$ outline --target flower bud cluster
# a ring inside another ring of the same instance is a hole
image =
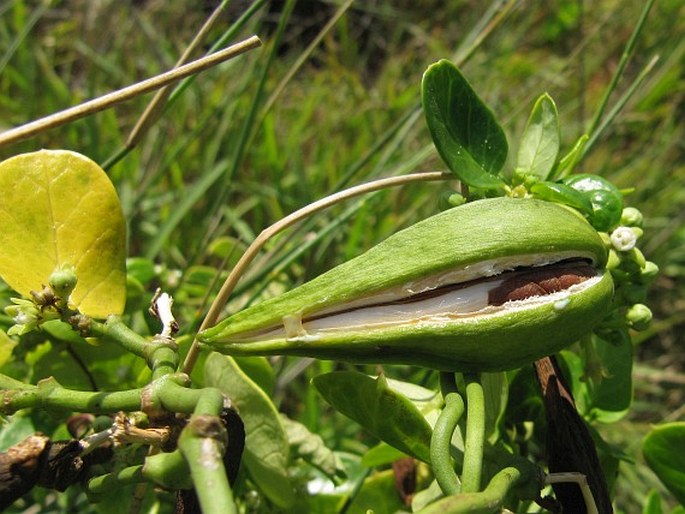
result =
[[[65,265],[51,274],[48,281],[49,286],[45,286],[39,291],[31,291],[31,299],[21,298],[11,298],[13,305],[8,306],[4,309],[6,314],[13,317],[15,324],[8,330],[7,334],[20,336],[39,328],[41,324],[47,321],[58,319],[62,319],[65,314],[69,312],[68,303],[69,297],[76,285],[77,280],[72,266]]]
[[[611,273],[615,283],[614,310],[596,331],[601,338],[614,342],[625,339],[627,329],[642,330],[646,329],[652,320],[651,310],[645,305],[648,287],[659,271],[656,264],[646,259],[638,247],[639,240],[643,234],[642,226],[643,217],[640,211],[632,207],[626,207],[622,212],[620,224],[607,233],[600,233],[608,250],[607,268]]]

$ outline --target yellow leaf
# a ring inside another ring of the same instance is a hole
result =
[[[110,314],[120,314],[124,309],[126,288],[125,265],[126,239],[124,218],[116,191],[106,174],[96,163],[78,153],[62,150],[43,150],[16,156],[0,162],[0,275],[13,289],[28,297],[31,290],[40,290],[54,271],[65,265],[74,266],[78,282],[69,301],[83,313],[95,318],[103,318]]]

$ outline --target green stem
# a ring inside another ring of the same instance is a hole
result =
[[[179,358],[178,351],[174,348],[164,345],[159,345],[150,352],[148,360],[148,364],[152,371],[152,376],[153,380],[158,379],[162,377],[176,372],[179,364]]]
[[[151,391],[150,397],[157,400],[160,407],[168,411],[188,414],[219,415],[223,408],[224,400],[223,393],[217,388],[190,389],[187,375],[179,374],[165,376],[150,385]]]
[[[203,514],[236,514],[237,510],[224,465],[223,456],[227,442],[227,432],[221,421],[217,416],[203,415],[194,415],[179,437],[178,447],[189,465],[194,486]]]
[[[464,411],[464,403],[462,398],[456,391],[445,394],[445,405],[436,422],[431,439],[430,449],[431,467],[439,485],[445,495],[453,495],[460,493],[460,484],[450,457],[450,449],[452,436],[460,418]]]
[[[469,493],[480,491],[484,448],[485,426],[484,392],[478,375],[465,374],[467,413],[463,471],[462,472],[462,492]]]
[[[192,489],[193,485],[187,461],[178,448],[177,450],[165,453],[159,453],[147,456],[143,468],[143,477],[168,490]]]
[[[451,496],[442,499],[421,510],[418,514],[491,514],[498,511],[503,505],[507,495],[514,486],[527,475],[514,466],[501,469],[492,479],[483,492],[475,492]]]
[[[51,378],[40,381],[37,386],[22,384],[18,386],[6,377],[0,376],[0,385],[3,389],[0,393],[0,412],[4,414],[10,414],[25,408],[55,408],[99,414],[103,414],[120,411],[130,411],[141,410],[141,399],[144,393],[144,389],[134,389],[109,393],[103,392],[90,392],[76,391],[63,388],[57,381]]]
[[[153,380],[175,372],[180,362],[176,345],[173,341],[162,338],[155,338],[150,341],[132,330],[117,316],[111,316],[103,323],[91,319],[88,324],[88,330],[93,334],[114,342],[131,353],[139,357],[144,358],[153,372]]]
[[[117,316],[112,315],[103,323],[91,319],[87,327],[92,335],[102,337],[112,341],[131,353],[142,358],[147,358],[148,354],[147,350],[149,345],[148,341],[125,325],[123,321]]]
[[[145,481],[143,474],[143,465],[138,465],[125,468],[119,471],[95,477],[87,482],[86,489],[89,495],[101,495],[109,493],[123,486],[138,483]]]

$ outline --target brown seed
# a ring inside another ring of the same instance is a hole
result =
[[[595,275],[595,271],[590,264],[575,262],[577,263],[562,263],[539,268],[520,273],[515,273],[510,277],[505,279],[498,287],[491,290],[488,295],[488,303],[495,306],[499,306],[509,301],[521,300],[536,296],[540,296],[563,290],[580,283]]]

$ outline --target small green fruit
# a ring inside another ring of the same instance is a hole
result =
[[[591,200],[593,210],[592,214],[589,218],[590,223],[599,231],[608,231],[617,226],[620,221],[623,210],[623,200],[621,192],[612,183],[597,175],[589,174],[579,174],[570,176],[564,180],[564,184],[568,185],[587,196]]]

